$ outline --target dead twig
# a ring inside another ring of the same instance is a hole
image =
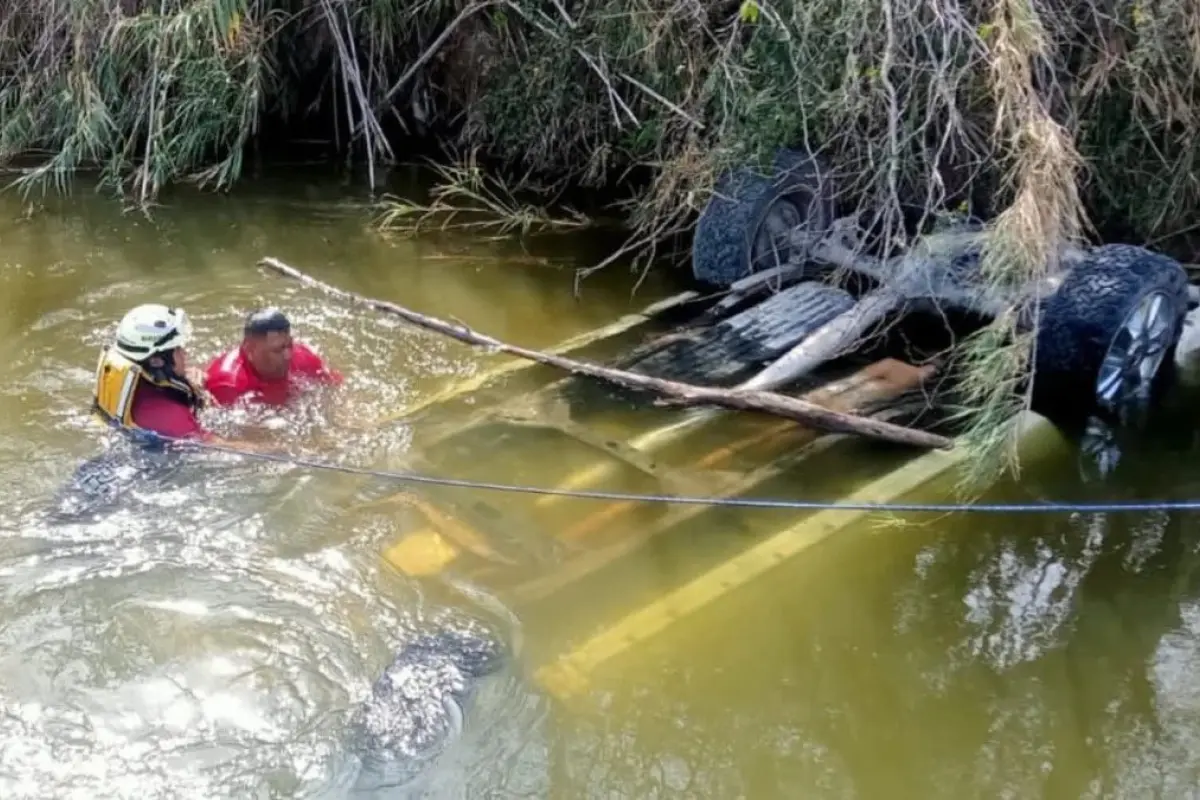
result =
[[[621,77],[660,103],[666,108],[699,130],[704,130],[705,126],[701,121],[650,87],[625,73],[620,73]]]
[[[401,76],[383,96],[375,107],[377,111],[385,106],[430,59],[434,57],[456,28],[476,13],[497,4],[497,0],[484,0],[464,8],[446,27],[422,54]]]

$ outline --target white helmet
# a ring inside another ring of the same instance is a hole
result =
[[[186,345],[191,335],[191,327],[184,310],[157,304],[146,304],[137,307],[128,312],[118,324],[114,348],[117,353],[134,362],[141,362],[153,355]]]

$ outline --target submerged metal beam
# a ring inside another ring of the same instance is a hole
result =
[[[595,465],[568,476],[556,488],[577,489],[592,485],[624,464],[660,479],[671,490],[723,498],[740,494],[774,477],[808,454],[805,448],[815,441],[840,439],[789,421],[770,428],[772,442],[791,453],[727,481],[718,481],[709,471],[738,448],[726,446],[700,457],[698,463],[667,466],[642,453],[634,457],[624,444],[615,450],[573,423],[563,434],[597,449],[597,456],[608,455]],[[494,582],[510,587],[512,601],[523,604],[538,601],[645,546],[651,539],[695,516],[710,511],[711,507],[696,505],[673,507],[655,525],[628,530],[622,536],[601,546],[588,546],[588,541],[604,530],[611,529],[645,504],[623,500],[606,503],[559,531],[553,542],[567,550],[567,559],[542,576],[515,585],[511,575],[497,574]],[[880,360],[842,379],[828,383],[804,396],[812,402],[859,413],[919,387],[935,373],[931,366],[917,367],[892,359]],[[434,526],[412,532],[390,547],[383,557],[397,569],[408,574],[431,574],[452,565],[464,551]],[[538,498],[531,503],[533,509],[543,509],[565,498],[551,495]],[[525,526],[525,534],[537,535],[533,526]],[[507,569],[488,559],[502,574]],[[555,430],[553,421],[544,426]]]
[[[596,671],[640,644],[653,638],[680,621],[702,611],[779,566],[790,561],[817,544],[841,532],[873,513],[866,510],[832,510],[816,512],[623,618],[564,655],[537,670],[534,677],[548,692],[565,701],[586,691]],[[950,451],[929,451],[847,497],[846,501],[876,503],[895,502],[953,473],[966,462],[970,454],[960,445]],[[1044,457],[1063,451],[1065,440],[1048,419],[1027,411],[1019,421],[1020,445],[1024,457]]]

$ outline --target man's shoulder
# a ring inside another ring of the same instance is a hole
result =
[[[310,345],[297,339],[293,344],[292,362],[294,367],[303,370],[318,370],[323,369],[325,365],[323,359],[317,351]]]
[[[238,383],[243,377],[245,372],[242,356],[239,348],[233,348],[215,357],[208,366],[205,373],[205,378],[207,383],[217,382],[222,383]]]
[[[238,347],[218,356],[209,364],[204,376],[204,388],[218,405],[228,405],[234,403],[243,394],[250,390],[252,382]]]

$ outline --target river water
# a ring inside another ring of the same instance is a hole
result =
[[[194,360],[201,363],[236,341],[244,313],[265,303],[285,307],[301,336],[349,376],[336,401],[316,395],[280,417],[217,416],[215,426],[302,453],[354,465],[402,465],[413,435],[403,424],[374,428],[370,421],[415,404],[497,362],[495,356],[418,332],[255,269],[258,258],[273,255],[341,286],[459,320],[509,341],[544,347],[607,322],[673,290],[664,278],[630,293],[636,277],[618,268],[586,284],[582,301],[573,298],[573,268],[590,263],[597,251],[565,239],[528,252],[514,243],[444,235],[413,241],[383,239],[368,230],[360,191],[296,176],[246,188],[232,198],[176,192],[148,220],[82,188],[31,213],[18,195],[0,195],[0,349],[10,373],[0,390],[0,588],[0,797],[343,797],[356,769],[343,737],[348,716],[407,637],[440,614],[461,613],[489,620],[516,642],[531,635],[485,588],[445,592],[396,574],[380,558],[404,522],[403,515],[331,513],[346,476],[217,456],[196,461],[151,492],[136,493],[94,520],[48,521],[43,509],[79,463],[99,452],[103,436],[86,413],[97,348],[127,308],[148,300],[182,305],[195,321]],[[584,705],[556,705],[519,668],[508,672],[472,705],[463,737],[417,787],[434,797],[913,797],[1192,797],[1200,790],[1200,607],[1194,570],[1198,526],[1185,512],[1151,514],[942,517],[907,526],[879,525],[815,551],[607,674]],[[1172,447],[1131,454],[1101,496],[1200,495],[1191,446],[1175,437]],[[514,463],[514,451],[480,448],[473,473],[500,480],[550,481],[560,465]],[[1072,456],[1025,474],[1022,492],[1044,497],[1081,492]],[[729,515],[715,516],[697,535],[732,537]],[[555,608],[560,621],[585,610]]]

